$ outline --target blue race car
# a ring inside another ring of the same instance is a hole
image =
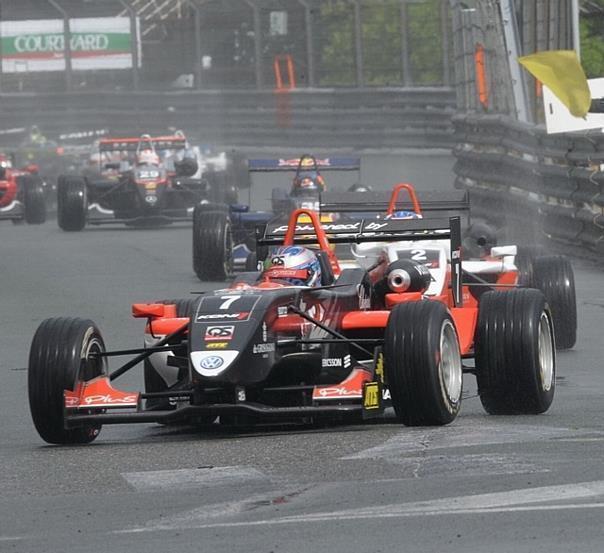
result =
[[[249,270],[256,270],[258,259],[264,259],[264,252],[256,252],[256,228],[269,222],[285,219],[293,209],[302,208],[319,211],[321,193],[325,191],[326,186],[320,171],[360,171],[360,159],[351,157],[330,157],[318,158],[309,154],[305,154],[298,158],[286,159],[249,159],[248,168],[250,172],[295,172],[290,191],[278,187],[272,190],[270,211],[251,211],[249,205],[235,204],[231,205],[212,203],[201,203],[195,207],[193,219],[193,269],[201,281],[223,281],[235,272]]]

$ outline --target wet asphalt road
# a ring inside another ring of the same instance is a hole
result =
[[[535,552],[602,552],[604,512],[604,368],[602,360],[604,317],[604,282],[601,269],[579,261],[575,263],[579,309],[579,340],[574,350],[559,354],[557,395],[549,413],[533,417],[491,417],[483,413],[472,378],[466,379],[464,410],[453,425],[442,428],[409,429],[394,423],[313,428],[263,428],[252,431],[198,430],[150,425],[106,427],[91,446],[62,448],[45,445],[36,434],[29,415],[25,371],[30,340],[40,320],[55,315],[87,316],[99,324],[110,349],[139,346],[144,323],[129,317],[131,302],[186,296],[188,292],[204,289],[191,272],[189,227],[152,230],[94,229],[74,234],[63,233],[51,222],[37,228],[0,223],[0,552],[202,551],[223,552],[347,552],[436,551]],[[450,173],[451,158],[374,156],[365,160],[363,180],[374,179],[380,189],[400,180],[412,180],[427,188]],[[142,377],[135,369],[123,379],[124,388],[137,389]],[[271,182],[265,180],[255,198],[269,197]]]

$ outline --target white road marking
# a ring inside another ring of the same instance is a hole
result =
[[[461,475],[502,474],[529,474],[549,472],[551,470],[541,465],[530,462],[530,457],[516,454],[467,454],[463,455],[428,455],[399,457],[395,458],[389,457],[388,461],[401,468],[400,478],[418,478],[428,476],[453,474],[457,476]]]
[[[486,424],[477,420],[464,420],[462,425],[423,429],[406,429],[380,445],[343,457],[344,460],[367,459],[383,459],[387,460],[411,453],[422,452],[428,450],[500,444],[529,442],[568,438],[577,438],[579,433],[573,429],[566,428],[522,425],[513,423]],[[594,432],[590,430],[589,434],[593,437]]]
[[[254,468],[242,466],[222,467],[151,471],[121,473],[122,477],[131,485],[139,491],[150,491],[166,489],[172,490],[189,488],[193,486],[218,486],[238,484],[250,481],[258,481],[267,479],[266,475]]]
[[[115,533],[135,533],[165,530],[176,530],[197,527],[205,521],[226,516],[231,516],[250,511],[258,507],[267,507],[284,504],[292,499],[306,493],[317,486],[310,485],[302,488],[294,488],[253,495],[241,500],[208,505],[204,505],[198,508],[147,522],[144,526],[119,531]],[[326,486],[322,485],[320,489],[325,490]]]
[[[531,488],[422,501],[320,513],[315,513],[249,521],[207,522],[189,517],[181,521],[186,524],[177,528],[184,530],[193,529],[227,528],[327,522],[332,521],[346,521],[429,516],[444,516],[489,513],[507,513],[537,511],[549,511],[587,509],[604,509],[604,502],[580,503],[570,501],[593,499],[604,495],[604,481],[595,481],[582,483]],[[174,526],[167,527],[157,524],[139,528],[119,531],[118,533],[150,532],[168,530],[175,530]],[[551,504],[541,504],[551,501],[557,501]],[[569,501],[569,503],[560,503],[560,501]]]

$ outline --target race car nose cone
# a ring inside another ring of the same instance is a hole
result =
[[[239,352],[235,351],[222,351],[218,352],[212,351],[197,351],[190,354],[192,364],[194,368],[200,375],[208,377],[216,376],[221,373],[229,367],[237,357]]]

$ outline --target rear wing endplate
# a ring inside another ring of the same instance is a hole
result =
[[[248,159],[248,168],[250,172],[294,172],[299,168],[302,170],[311,170],[315,168],[314,162],[312,158],[278,158],[280,159]],[[315,159],[317,169],[324,171],[360,171],[360,158],[356,157],[323,157]],[[301,159],[303,159],[303,163],[300,165]],[[304,162],[308,159],[308,163]]]

